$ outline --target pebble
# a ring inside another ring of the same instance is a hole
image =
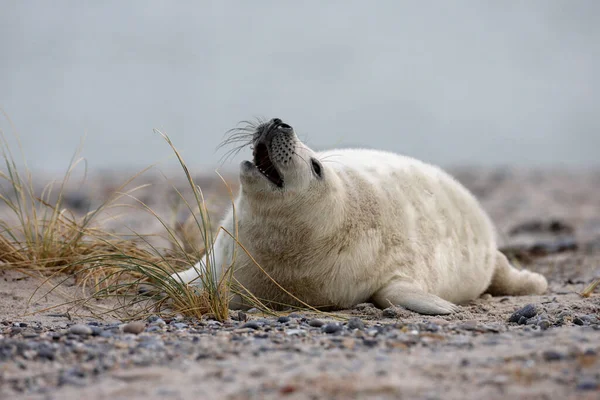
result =
[[[554,350],[547,350],[542,353],[542,356],[545,361],[557,361],[562,360],[566,358],[565,354]]]
[[[162,327],[166,326],[166,322],[161,318],[156,318],[158,319],[154,319],[150,324],[152,326],[157,326]]]
[[[248,318],[246,314],[242,311],[238,311],[237,316],[237,321],[244,322],[248,320]]]
[[[99,336],[105,338],[110,338],[114,336],[115,334],[110,330],[104,330],[100,332]]]
[[[291,336],[301,335],[305,335],[307,333],[305,330],[301,329],[290,329],[285,331],[286,335]]]
[[[550,321],[546,320],[547,319],[541,319],[537,324],[540,329],[544,330],[548,329],[551,325]]]
[[[256,330],[260,329],[260,325],[258,322],[254,321],[250,321],[246,323],[241,327],[243,328],[247,328],[251,329]]]
[[[390,318],[397,318],[399,315],[398,311],[393,307],[389,307],[385,309],[382,312],[383,317]]]
[[[600,389],[600,384],[597,380],[591,379],[583,379],[578,382],[578,383],[576,387],[576,390],[583,391],[594,391]]]
[[[308,325],[312,327],[322,327],[325,323],[322,321],[318,319],[312,319],[308,321]]]
[[[527,319],[531,318],[537,315],[537,310],[534,304],[528,304],[527,305],[513,313],[508,320],[508,322],[516,322],[520,324],[525,324]],[[521,322],[524,317],[524,322]]]
[[[152,315],[147,318],[147,322],[152,323],[156,322],[157,320],[162,319],[158,316],[156,315]]]
[[[123,329],[123,332],[126,333],[138,334],[144,331],[146,327],[145,323],[141,321],[133,321],[126,324]]]
[[[37,354],[38,357],[42,359],[47,359],[45,360],[53,361],[55,358],[55,350],[49,347],[45,346],[39,348]]]
[[[478,326],[478,322],[475,320],[467,320],[457,326],[457,328],[464,330],[468,330],[471,331],[476,330]]]
[[[365,326],[363,322],[360,318],[355,317],[351,317],[348,321],[347,325],[348,329],[353,330],[357,329],[360,330],[364,330]]]
[[[286,316],[282,316],[278,318],[277,322],[282,323],[286,323],[290,321],[291,319],[290,317]]]
[[[438,324],[430,322],[423,327],[423,330],[430,332],[437,332],[441,330],[441,328]]]
[[[573,319],[573,323],[577,325],[581,326],[585,325],[585,321],[581,318],[579,317],[577,317]]]
[[[90,335],[94,332],[90,326],[79,324],[74,324],[76,325],[72,325],[69,329],[68,332],[75,335],[86,336]]]
[[[342,325],[341,325],[337,323],[329,323],[322,326],[322,330],[324,333],[331,334],[336,333],[342,330],[343,329]]]
[[[91,328],[92,332],[92,336],[100,336],[103,331],[103,329],[98,326],[96,326],[92,325]]]
[[[172,326],[178,330],[182,330],[188,328],[188,325],[184,323],[178,322],[176,323],[171,323],[171,327]]]
[[[21,333],[23,329],[19,327],[15,327],[17,326],[11,328],[10,333],[11,335],[15,335]]]

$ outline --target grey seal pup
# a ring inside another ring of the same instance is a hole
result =
[[[253,161],[243,161],[240,166],[240,192],[234,203],[236,220],[232,209],[221,223],[231,233],[237,221],[238,239],[252,258],[227,234],[219,234],[210,253],[218,274],[232,266],[235,279],[256,297],[275,308],[304,303],[326,309],[344,309],[369,300],[382,309],[394,304],[422,314],[448,314],[458,310],[457,304],[468,302],[487,292],[493,295],[524,295],[545,293],[548,283],[542,275],[513,267],[498,249],[493,225],[475,197],[463,186],[441,169],[412,158],[383,151],[360,149],[343,149],[315,152],[299,140],[293,128],[277,118],[253,127],[246,138],[253,149]],[[172,275],[176,280],[201,285],[206,262],[205,258],[188,270]],[[242,308],[249,306],[238,296],[234,296],[231,307]],[[293,295],[288,295],[279,285]]]

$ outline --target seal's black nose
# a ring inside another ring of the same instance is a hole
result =
[[[273,118],[271,121],[271,126],[276,129],[291,129],[291,126],[283,122],[281,119],[277,118]]]

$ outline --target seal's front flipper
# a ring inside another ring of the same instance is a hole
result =
[[[186,284],[192,284],[198,286],[203,286],[202,277],[206,272],[206,269],[203,262],[200,261],[192,267],[188,269],[171,275],[171,278],[175,280],[179,283]]]
[[[435,295],[425,292],[413,283],[400,280],[395,280],[380,289],[373,295],[373,299],[378,307],[386,308],[392,305],[397,305],[422,314],[433,315],[440,315],[453,313],[459,310],[458,306]]]

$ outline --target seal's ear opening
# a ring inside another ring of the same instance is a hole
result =
[[[311,165],[314,173],[320,178],[322,178],[322,169],[321,165],[316,159],[312,158],[311,159]]]

